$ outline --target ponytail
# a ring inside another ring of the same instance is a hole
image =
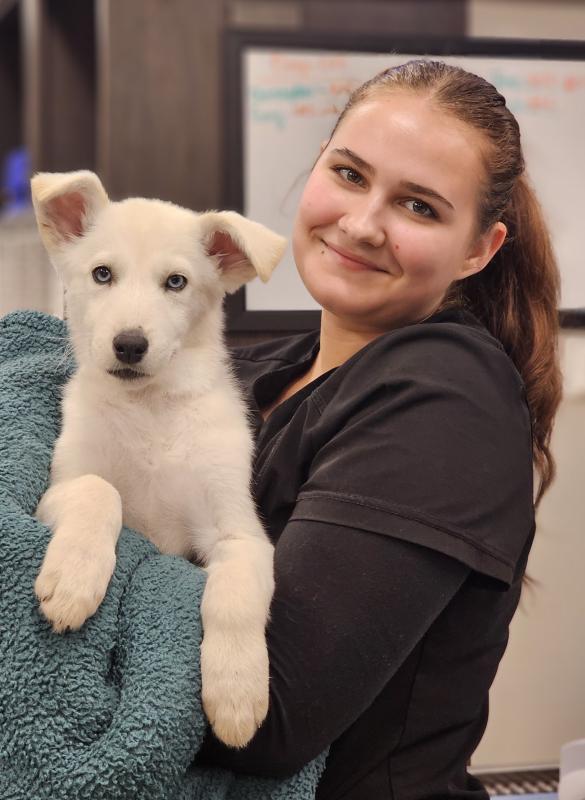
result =
[[[540,478],[536,498],[537,504],[553,479],[555,471],[553,458],[549,448],[554,416],[561,398],[562,380],[558,359],[558,306],[560,290],[559,274],[550,239],[539,203],[524,175],[520,175],[515,181],[507,208],[501,218],[507,228],[508,234],[502,247],[483,271],[461,282],[458,295],[465,305],[502,344],[524,380],[532,424],[533,453],[534,463]]]

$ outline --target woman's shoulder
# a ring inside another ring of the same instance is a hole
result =
[[[318,346],[319,338],[319,330],[315,330],[308,332],[286,336],[270,337],[254,343],[243,345],[237,345],[230,347],[230,354],[233,360],[240,362],[251,362],[255,363],[272,362],[279,363],[283,365],[293,365],[310,356]]]
[[[450,308],[436,314],[424,321],[383,334],[347,362],[348,373],[369,372],[374,380],[382,382],[407,376],[420,378],[438,376],[455,378],[456,376],[492,379],[506,376],[518,387],[522,387],[522,380],[514,365],[501,344],[473,315],[461,308]]]
[[[247,392],[251,392],[253,387],[258,381],[267,382],[271,385],[276,376],[297,372],[303,369],[302,365],[313,360],[319,345],[319,331],[312,332],[283,337],[279,336],[267,339],[260,342],[231,348],[230,353],[233,371],[242,388]]]
[[[503,346],[474,315],[459,307],[454,307],[443,310],[420,322],[404,326],[382,335],[372,342],[372,356],[391,351],[398,353],[407,349],[434,352],[443,349],[464,349],[481,350],[485,355],[492,354],[497,357],[501,354],[505,354]]]
[[[526,404],[524,382],[500,342],[474,317],[460,308],[440,312],[427,320],[386,333],[374,340],[337,369],[333,375],[316,390],[321,408],[337,402],[336,398],[344,397],[344,407],[362,410],[371,404],[385,404],[400,396],[412,404],[431,397],[451,401],[451,407],[480,404],[496,417],[503,418],[514,405],[523,415]]]
[[[319,331],[315,330],[290,336],[275,336],[251,344],[230,346],[230,356],[237,369],[264,371],[271,368],[276,369],[297,364],[313,357],[319,346]]]

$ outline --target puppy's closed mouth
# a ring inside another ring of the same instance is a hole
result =
[[[142,378],[149,377],[146,373],[128,368],[124,368],[120,369],[107,370],[108,374],[124,380],[133,380]]]

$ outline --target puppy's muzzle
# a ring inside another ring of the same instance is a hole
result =
[[[148,349],[148,341],[140,329],[134,329],[132,330],[124,331],[116,336],[113,341],[113,347],[116,357],[121,363],[128,364],[136,364],[140,362]]]

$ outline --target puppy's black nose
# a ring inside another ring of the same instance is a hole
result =
[[[113,348],[116,356],[119,361],[126,364],[135,364],[141,361],[148,348],[148,341],[140,329],[136,329],[124,331],[116,336],[113,341]]]

